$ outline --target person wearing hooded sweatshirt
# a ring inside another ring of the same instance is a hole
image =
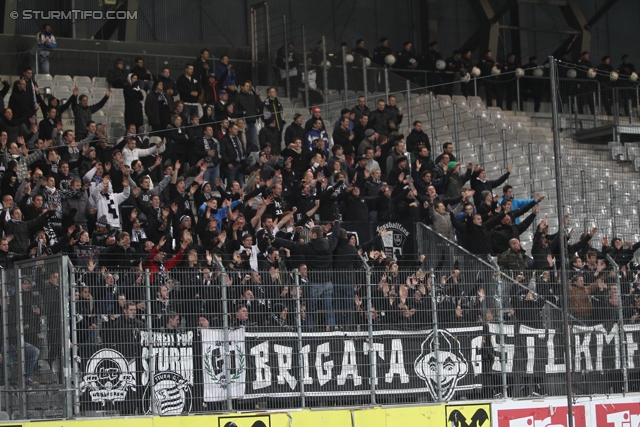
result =
[[[131,72],[128,76],[128,81],[124,86],[123,91],[125,103],[125,121],[127,125],[134,124],[137,131],[141,128],[144,123],[142,102],[144,98],[140,85],[138,81],[138,77]]]

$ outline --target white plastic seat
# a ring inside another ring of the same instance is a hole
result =
[[[71,76],[67,75],[55,75],[54,78],[54,80],[56,83],[62,81],[66,81],[73,82],[73,80]]]

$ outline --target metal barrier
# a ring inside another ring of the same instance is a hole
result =
[[[4,408],[16,418],[66,418],[77,416],[171,415],[253,409],[270,409],[448,401],[506,396],[527,398],[564,394],[564,338],[571,338],[573,382],[577,394],[638,391],[635,353],[628,346],[640,339],[635,298],[636,283],[627,291],[628,278],[617,267],[587,288],[594,297],[588,310],[577,302],[579,295],[571,288],[573,319],[568,335],[562,328],[558,298],[561,289],[554,272],[513,274],[474,256],[422,226],[417,236],[421,249],[412,266],[400,267],[377,250],[363,254],[355,271],[310,271],[298,260],[283,260],[269,270],[249,271],[230,269],[215,263],[161,271],[133,269],[68,268],[68,258],[59,256],[16,263],[14,281],[6,271],[1,285],[7,297],[3,303]]]

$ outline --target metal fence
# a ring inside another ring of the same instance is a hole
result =
[[[283,259],[278,269],[253,271],[225,270],[217,264],[152,272],[133,269],[70,268],[66,256],[20,263],[3,277],[3,326],[4,408],[14,419],[58,418],[144,414],[169,415],[251,409],[273,409],[488,399],[502,396],[531,398],[540,395],[564,395],[565,391],[564,362],[572,363],[574,392],[578,394],[618,393],[638,390],[638,357],[632,348],[640,333],[636,296],[638,283],[630,272],[622,273],[615,265],[601,282],[589,286],[592,297],[587,311],[571,287],[572,320],[569,332],[563,330],[558,297],[563,292],[555,271],[524,273],[501,270],[471,255],[424,227],[417,236],[421,249],[412,266],[399,266],[375,251],[364,254],[359,270],[314,272]],[[571,358],[564,357],[564,339],[571,339]]]

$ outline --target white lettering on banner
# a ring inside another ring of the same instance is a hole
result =
[[[329,382],[332,377],[332,370],[334,366],[334,362],[331,360],[323,363],[323,357],[330,357],[330,343],[327,342],[322,344],[317,347],[316,352],[316,359],[315,363],[317,374],[319,384],[322,386]]]
[[[409,383],[409,378],[406,372],[404,365],[404,357],[402,343],[401,339],[393,339],[392,344],[391,353],[389,361],[389,371],[385,375],[385,383],[391,383],[395,375],[399,375],[400,377],[401,383]]]
[[[270,366],[268,365],[269,359],[269,342],[266,341],[250,349],[250,353],[254,358],[256,380],[251,384],[254,390],[262,389],[271,385],[271,375]]]
[[[626,334],[627,340],[627,345],[626,343],[627,352],[628,364],[628,368],[631,369],[635,368],[634,357],[635,352],[638,350],[638,344],[634,342],[633,335],[632,333],[628,333]]]
[[[591,336],[592,328],[586,328],[577,326],[573,328],[575,344],[574,351],[574,370],[578,372],[582,370],[581,355],[584,355],[585,365],[586,371],[592,371],[593,369],[591,354],[590,350]],[[581,334],[583,337],[581,340]]]
[[[342,367],[341,371],[337,378],[338,385],[344,385],[347,379],[352,379],[355,386],[358,386],[362,384],[362,377],[358,373],[355,344],[353,340],[344,340],[344,349],[342,363],[341,367]]]
[[[278,356],[278,373],[277,378],[278,384],[282,385],[286,382],[293,391],[296,386],[296,379],[292,376],[291,372],[292,366],[292,358],[293,348],[291,347],[279,345],[274,345],[274,350]]]
[[[365,342],[363,350],[365,353],[371,351],[373,352],[373,357],[369,360],[371,360],[371,376],[373,379],[374,385],[378,386],[377,363],[377,357],[380,357],[383,361],[385,360],[384,349],[384,345],[381,343],[374,343],[370,347],[369,343]]]
[[[482,374],[482,355],[480,351],[482,344],[483,336],[478,336],[471,341],[471,359],[470,361],[473,368],[474,376],[478,376],[478,375]]]
[[[551,329],[548,331],[547,346],[547,363],[545,367],[545,373],[549,374],[556,373],[561,373],[566,371],[566,366],[564,363],[560,364],[555,364],[555,349],[554,344],[555,330]]]
[[[513,367],[515,352],[515,345],[506,343],[507,338],[514,338],[514,325],[503,325],[505,336],[505,345],[504,345],[507,361],[506,359],[505,368],[507,372],[513,372]],[[488,324],[491,337],[491,343],[495,353],[501,355],[499,338],[500,330],[500,325],[492,323]],[[494,371],[500,371],[502,370],[500,358],[496,358],[492,367]]]
[[[520,334],[526,335],[526,341],[527,361],[526,370],[527,374],[534,374],[535,352],[536,348],[535,341],[535,337],[530,335],[535,335],[540,339],[544,339],[546,330],[531,328],[522,324],[520,327]]]
[[[303,383],[306,385],[310,385],[314,382],[310,375],[310,368],[309,359],[310,349],[310,345],[305,345],[301,350],[302,357],[303,363],[303,376],[304,374]]]
[[[614,342],[615,356],[615,369],[620,369],[620,364],[619,331],[618,325],[615,323],[608,334],[603,325],[598,325],[594,327],[596,334],[596,341],[597,345],[596,352],[596,364],[595,371],[603,371],[603,351],[604,343],[609,344],[613,341]]]
[[[178,415],[184,412],[190,412],[192,404],[193,370],[193,331],[176,332],[167,333],[163,332],[141,333],[142,357],[143,361],[149,357],[149,350],[147,346],[151,343],[155,366],[153,382],[154,386],[152,391],[150,377],[151,373],[148,363],[144,363],[143,384],[147,386],[143,396],[143,400],[146,414],[153,412],[152,404],[160,415]]]

